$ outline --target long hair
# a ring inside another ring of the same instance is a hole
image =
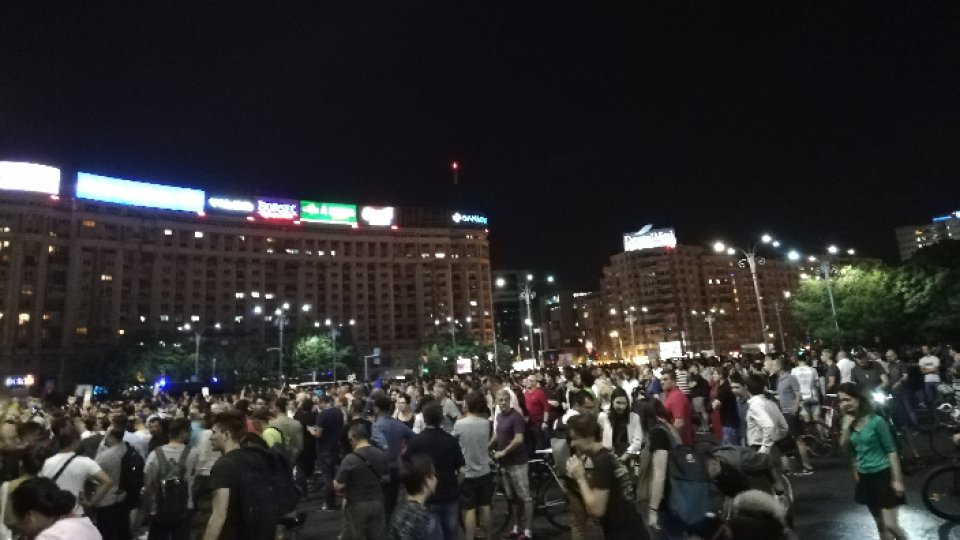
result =
[[[873,412],[873,407],[871,402],[869,396],[865,395],[858,384],[851,382],[839,384],[836,390],[837,393],[844,393],[857,399],[858,403],[858,407],[855,415],[857,419],[861,418],[870,414]]]

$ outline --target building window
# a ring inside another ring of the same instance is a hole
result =
[[[78,335],[87,335],[88,331],[86,327],[76,327],[74,332]]]
[[[30,322],[30,314],[28,313],[20,313],[18,317],[18,324],[22,326]]]
[[[164,231],[164,235],[167,236],[171,236],[173,235],[173,231],[170,229],[165,229]]]
[[[82,222],[82,226],[86,228],[95,228],[97,223],[93,220],[83,220]]]
[[[113,279],[112,275],[110,274],[101,274],[100,278],[102,282],[103,281],[112,281]]]
[[[200,239],[204,237],[204,233],[200,231],[195,231],[194,236],[196,239]]]
[[[160,315],[159,318],[161,322],[168,322],[169,320],[169,315]]]

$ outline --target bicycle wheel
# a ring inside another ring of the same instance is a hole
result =
[[[934,514],[944,519],[952,521],[960,521],[960,465],[955,464],[941,467],[932,471],[925,480],[921,491],[921,495],[925,506]]]
[[[951,433],[945,430],[940,429],[929,432],[929,446],[934,455],[946,459],[952,459],[957,457],[957,446],[953,443]]]
[[[570,530],[573,520],[573,516],[569,509],[567,495],[558,482],[556,477],[550,475],[542,480],[536,499],[535,513],[541,513],[555,528],[565,531]]]
[[[831,441],[823,439],[818,436],[807,433],[799,437],[807,447],[811,456],[821,458],[830,457],[836,449]]]
[[[502,485],[498,483],[495,487],[494,494],[491,503],[491,533],[495,539],[503,536],[512,523],[512,514],[513,508],[503,489]]]

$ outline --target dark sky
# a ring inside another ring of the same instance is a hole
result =
[[[869,3],[863,11],[841,2],[772,2],[742,10],[727,2],[679,8],[672,2],[432,2],[328,2],[295,9],[290,1],[280,10],[218,2],[217,9],[181,4],[179,9],[45,8],[34,2],[6,3],[0,22],[0,159],[33,160],[112,175],[223,190],[398,205],[449,205],[452,197],[449,162],[462,162],[463,206],[488,212],[496,267],[526,267],[555,272],[561,283],[576,288],[595,287],[603,262],[621,247],[621,234],[649,223],[676,228],[682,243],[706,243],[719,236],[744,243],[769,229],[791,245],[811,250],[832,242],[858,247],[862,253],[896,260],[894,226],[919,222],[960,207],[960,4],[952,2]]]

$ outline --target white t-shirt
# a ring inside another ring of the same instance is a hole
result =
[[[102,540],[101,534],[88,517],[78,517],[76,518],[70,518],[60,519],[36,536],[34,540]]]
[[[940,361],[938,357],[931,355],[920,358],[919,363],[921,370],[931,367],[939,369]],[[927,383],[932,382],[939,383],[941,380],[938,371],[933,373],[924,373],[924,382]]]
[[[77,504],[73,512],[79,515],[83,512],[78,500],[83,492],[84,483],[92,476],[100,472],[102,468],[93,460],[84,456],[76,456],[62,472],[56,482],[57,486],[77,497]],[[39,476],[52,479],[69,459],[76,454],[70,453],[58,453],[45,460]]]
[[[803,400],[807,400],[816,398],[816,387],[818,379],[817,372],[814,368],[807,366],[799,366],[791,369],[791,374],[799,380],[801,397]]]
[[[841,375],[841,383],[845,383],[852,382],[852,370],[856,365],[854,361],[848,358],[844,358],[839,360],[836,365]]]

